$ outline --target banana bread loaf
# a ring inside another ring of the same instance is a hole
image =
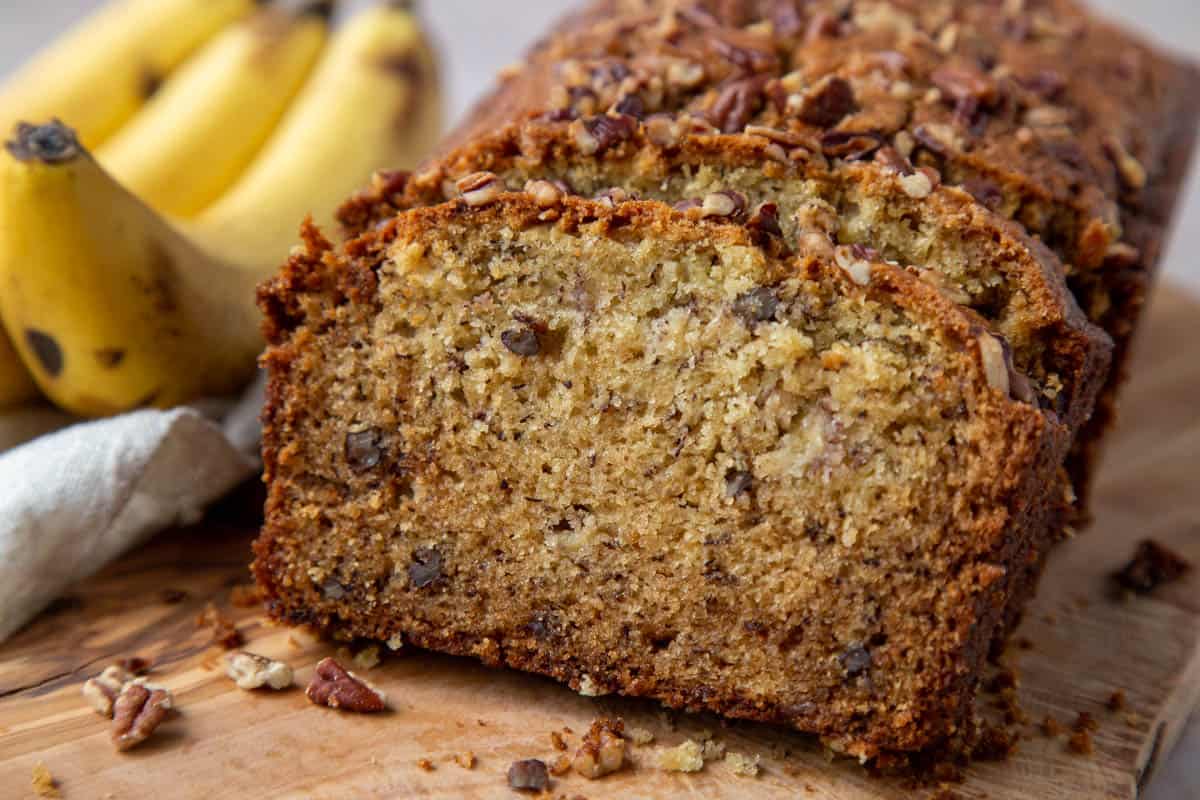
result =
[[[857,757],[940,748],[970,735],[972,696],[988,647],[1001,645],[1032,592],[1046,554],[1071,518],[1116,394],[1111,361],[1123,362],[1196,127],[1193,74],[1063,0],[991,2],[896,0],[599,0],[561,22],[417,175],[385,174],[341,210],[345,241],[336,247],[308,228],[304,246],[261,295],[270,343],[264,445],[269,501],[254,568],[275,617],[357,636],[406,642],[551,675],[586,693],[616,692],[798,727]]]
[[[544,673],[588,694],[615,692],[653,697],[672,705],[782,723],[821,734],[836,748],[861,757],[936,746],[964,732],[977,674],[1051,505],[1044,499],[1061,461],[1062,424],[1017,389],[1024,380],[989,323],[907,269],[880,261],[865,249],[811,236],[793,245],[724,219],[697,220],[657,202],[604,203],[570,197],[546,184],[504,194],[496,180],[469,185],[462,200],[408,213],[336,250],[310,230],[306,246],[262,294],[271,343],[264,452],[271,496],[255,569],[277,618],[382,640],[392,639]]]
[[[1077,493],[1085,499],[1101,436],[1111,423],[1129,349],[1195,137],[1200,106],[1198,70],[1163,57],[1119,28],[1091,15],[1076,0],[806,0],[715,0],[706,3],[659,0],[601,0],[563,22],[450,139],[450,152],[410,183],[406,197],[378,196],[347,206],[345,218],[352,230],[399,207],[441,201],[454,179],[482,169],[512,177],[580,177],[578,192],[616,185],[643,196],[674,196],[708,182],[744,183],[746,175],[727,176],[730,161],[749,170],[809,167],[873,161],[904,175],[908,190],[922,196],[927,178],[961,187],[988,207],[1017,221],[1061,256],[1080,307],[1115,340],[1114,370],[1069,464]],[[757,194],[771,196],[780,185],[751,176]],[[746,152],[753,142],[770,152],[755,158]],[[848,237],[870,239],[870,231],[848,231]]]

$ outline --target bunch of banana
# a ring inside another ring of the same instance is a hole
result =
[[[336,30],[326,48],[330,3],[309,4],[297,12],[263,9],[221,34],[165,83],[154,99],[113,137],[89,137],[58,121],[18,125],[0,158],[0,318],[37,386],[59,407],[84,416],[108,415],[143,406],[169,407],[198,397],[233,392],[251,377],[262,344],[254,298],[256,285],[274,272],[293,246],[299,223],[307,215],[328,226],[339,201],[368,181],[376,168],[411,166],[435,144],[442,127],[435,59],[407,3],[394,0],[369,7]],[[0,401],[32,389],[25,374],[8,375],[4,346],[0,342]],[[75,117],[67,110],[56,110],[70,124]],[[180,0],[160,0],[166,5],[187,5]]]

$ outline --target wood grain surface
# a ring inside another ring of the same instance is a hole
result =
[[[758,724],[725,724],[713,717],[668,714],[649,702],[581,697],[546,680],[421,652],[393,654],[367,676],[388,693],[393,710],[370,718],[310,706],[302,693],[316,661],[337,647],[266,623],[256,609],[237,609],[230,604],[231,587],[246,583],[251,526],[227,509],[196,528],[170,533],[85,582],[0,650],[0,798],[31,797],[30,772],[39,760],[51,769],[65,798],[500,798],[517,796],[506,787],[505,772],[514,759],[556,757],[548,734],[565,726],[581,733],[597,715],[617,716],[656,735],[653,744],[631,748],[632,767],[594,782],[572,775],[553,781],[553,798],[808,798],[864,800],[933,796],[936,787],[915,790],[901,781],[873,778],[851,761],[829,762],[812,739]],[[1057,551],[1031,611],[1018,633],[1030,646],[1011,648],[1005,659],[1019,674],[1018,702],[1027,714],[1017,755],[1005,762],[975,764],[952,790],[956,798],[1064,799],[1132,798],[1170,752],[1200,694],[1200,577],[1193,575],[1148,597],[1117,599],[1106,577],[1127,560],[1138,540],[1151,537],[1200,563],[1200,358],[1200,303],[1168,289],[1161,291],[1141,342],[1135,378],[1125,394],[1123,422],[1109,448],[1094,525]],[[153,679],[173,690],[182,713],[141,749],[118,755],[108,742],[108,722],[83,705],[80,683],[116,659],[132,655],[154,660]],[[236,621],[251,650],[290,662],[297,669],[297,687],[276,695],[237,690],[220,670],[220,655],[194,617],[210,600]],[[689,776],[662,772],[655,764],[659,749],[710,733],[730,750],[763,757],[758,778],[739,777],[718,760]],[[1082,710],[1099,722],[1090,757],[1070,753],[1065,734],[1047,738],[1037,727],[1047,714],[1068,728]],[[1105,704],[1115,691],[1125,692],[1127,709],[1114,713]],[[471,751],[479,760],[471,770],[454,763],[454,756]],[[184,599],[167,603],[165,588],[186,592]]]

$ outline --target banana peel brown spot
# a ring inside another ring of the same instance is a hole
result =
[[[25,334],[26,342],[45,373],[52,378],[56,378],[61,375],[65,364],[64,354],[56,339],[49,334],[35,329],[26,329]]]
[[[148,100],[158,93],[165,81],[165,77],[160,70],[146,65],[142,70],[139,89],[141,95],[143,99]]]
[[[105,369],[114,369],[122,363],[126,354],[125,350],[117,348],[105,348],[95,351],[94,355],[101,367]]]

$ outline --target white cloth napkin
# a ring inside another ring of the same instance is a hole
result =
[[[169,411],[145,410],[95,422],[78,422],[52,411],[26,411],[0,419],[0,448],[29,438],[33,440],[0,454],[0,643],[15,632],[73,583],[92,574],[161,529],[198,522],[207,506],[258,470],[258,414],[262,401],[261,380],[238,401],[208,402]]]

